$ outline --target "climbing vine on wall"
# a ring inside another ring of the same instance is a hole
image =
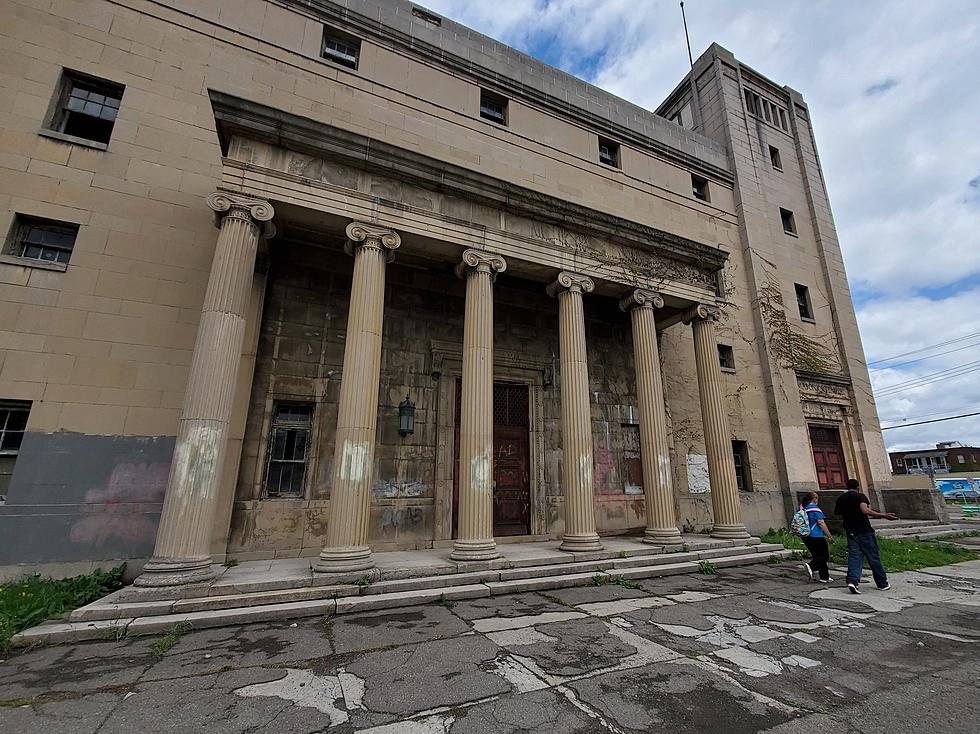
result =
[[[793,329],[786,316],[784,300],[778,283],[770,273],[766,273],[766,282],[759,292],[759,307],[762,318],[769,330],[768,347],[770,352],[784,368],[823,374],[840,372],[840,364],[832,352],[812,338]]]

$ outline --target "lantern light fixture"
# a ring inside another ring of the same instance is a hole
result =
[[[414,434],[415,414],[415,405],[407,394],[404,400],[398,405],[399,419],[399,434],[403,437]]]

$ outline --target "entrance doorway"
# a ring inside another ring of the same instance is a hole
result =
[[[529,385],[495,381],[493,388],[493,534],[496,537],[530,534],[530,451]],[[455,433],[453,491],[452,538],[458,537],[460,422],[462,383],[461,378],[457,378],[455,392]]]
[[[830,490],[845,489],[847,474],[838,428],[827,426],[810,426],[809,431],[819,489],[824,490]]]

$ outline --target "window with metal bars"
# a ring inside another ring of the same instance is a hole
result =
[[[0,401],[0,505],[4,502],[13,472],[17,456],[20,450],[25,433],[29,415],[31,403],[24,401]]]
[[[73,137],[89,140],[106,146],[109,142],[120,107],[125,86],[110,81],[68,70],[64,70],[60,86],[58,100],[50,125],[51,129]]]
[[[606,165],[619,168],[621,167],[620,158],[620,147],[618,143],[599,137],[599,158],[600,162]]]
[[[480,109],[480,116],[484,118],[502,125],[507,125],[507,107],[508,103],[507,99],[493,92],[486,90],[481,90]]]
[[[312,427],[313,408],[311,404],[287,403],[275,403],[268,452],[268,461],[264,493],[266,498],[291,497],[303,496],[309,452],[309,444]]]
[[[732,445],[733,455],[738,491],[752,491],[751,476],[750,471],[747,441],[733,440]]]
[[[69,262],[79,228],[77,224],[61,222],[26,216],[18,214],[15,219],[11,240],[6,250],[9,254],[31,259],[65,264]]]
[[[322,57],[329,60],[352,69],[357,69],[360,49],[360,39],[340,32],[330,28],[325,28],[321,52]]]

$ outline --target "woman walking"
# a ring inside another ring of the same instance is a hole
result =
[[[800,509],[805,512],[809,521],[810,530],[809,535],[800,538],[810,552],[812,561],[803,565],[811,580],[817,575],[817,580],[824,584],[834,580],[830,577],[827,563],[829,559],[829,543],[833,541],[832,535],[825,521],[825,516],[817,504],[818,496],[817,492],[807,492],[801,499]]]

